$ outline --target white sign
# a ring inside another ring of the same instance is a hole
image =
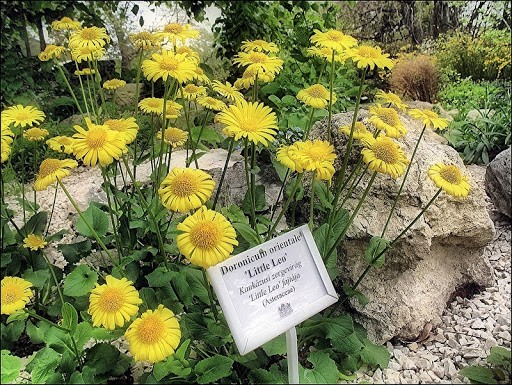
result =
[[[208,269],[207,272],[218,298],[239,351],[242,356],[314,315],[337,301],[338,297],[329,277],[312,235],[306,224],[285,234],[230,258]]]

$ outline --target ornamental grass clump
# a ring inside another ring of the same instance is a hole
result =
[[[408,133],[406,122],[398,112],[408,108],[396,94],[380,91],[365,123],[357,118],[368,71],[389,71],[396,62],[379,47],[359,44],[355,38],[335,29],[315,29],[305,50],[322,64],[309,85],[299,87],[280,105],[295,104],[305,111],[293,141],[281,128],[278,117],[286,116],[265,103],[273,97],[260,98],[261,88],[276,80],[287,64],[287,54],[276,43],[258,39],[244,41],[238,54],[230,58],[241,74],[238,79],[209,79],[199,55],[188,43],[200,35],[190,24],[170,23],[157,32],[141,31],[128,37],[136,51],[135,102],[127,106],[116,106],[115,91],[126,84],[114,74],[103,80],[99,65],[112,44],[106,30],[65,17],[52,23],[52,28],[65,36],[61,46],[48,45],[38,58],[51,62],[67,88],[81,118],[71,134],[47,130],[46,114],[35,105],[13,105],[2,111],[1,143],[2,257],[2,339],[9,350],[24,330],[33,342],[46,344],[27,367],[34,382],[105,382],[126,372],[137,361],[145,362],[147,371],[138,379],[139,383],[286,382],[283,350],[276,345],[265,345],[241,358],[206,273],[208,269],[295,226],[293,222],[299,204],[309,209],[308,224],[332,280],[338,280],[337,250],[377,179],[388,178],[398,189],[381,236],[372,239],[365,254],[367,267],[353,286],[338,281],[340,301],[298,327],[301,367],[318,377],[329,371],[334,382],[363,365],[385,368],[390,357],[385,347],[372,344],[347,313],[333,316],[339,305],[353,297],[364,303],[365,295],[356,289],[369,270],[385,264],[385,254],[407,232],[442,192],[461,200],[471,192],[468,180],[455,165],[435,164],[423,171],[439,189],[415,219],[392,240],[385,235],[425,130],[445,129],[448,123],[430,110],[408,110],[409,115],[425,124],[412,153],[404,150],[399,140]],[[334,78],[339,69],[356,71],[359,76],[352,123],[332,128],[333,105],[344,96],[343,90],[334,91]],[[80,169],[102,176],[103,202],[77,202],[67,186],[72,176],[81,183]],[[22,155],[34,162],[36,173],[15,173],[11,160],[23,140],[46,157]],[[246,187],[241,204],[229,202],[231,181],[227,176],[235,153],[243,159],[242,179],[234,181]],[[61,190],[77,213],[67,228],[52,230],[57,198]],[[4,170],[14,175],[21,191],[19,215],[5,203]],[[276,201],[270,202],[262,180],[267,167],[274,167],[282,184]],[[206,169],[211,150],[225,154],[224,166],[219,173]],[[315,139],[308,138],[317,117],[326,115],[327,131]],[[337,156],[332,131],[340,129],[346,139],[346,152]],[[36,193],[48,190],[53,200],[50,211],[38,206]],[[348,210],[346,202],[361,183],[366,184],[354,208]],[[72,87],[62,57],[71,58],[76,88]],[[151,84],[142,94],[139,84],[142,76]],[[67,264],[56,267],[55,254],[62,255]],[[357,147],[357,161],[349,165],[349,155]],[[143,168],[150,180],[139,178]],[[117,348],[126,342],[128,351]],[[272,165],[261,163],[269,157]]]

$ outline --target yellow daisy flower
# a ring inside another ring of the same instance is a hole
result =
[[[192,80],[196,74],[194,71],[197,66],[195,62],[187,59],[186,55],[180,54],[174,54],[174,52],[164,49],[161,54],[156,53],[152,55],[152,59],[143,60],[142,69],[144,74],[148,80],[155,81],[161,78],[164,82],[169,77],[175,78],[179,83],[183,83]]]
[[[31,249],[32,251],[36,251],[40,249],[43,249],[47,244],[43,237],[35,234],[29,234],[28,236],[23,239],[23,247]]]
[[[438,129],[442,130],[446,128],[449,123],[447,119],[441,118],[438,114],[431,110],[423,109],[412,109],[408,111],[409,115],[415,118],[419,119],[428,127],[434,129]]]
[[[64,136],[58,136],[51,138],[46,141],[46,144],[53,150],[60,153],[71,154],[73,151],[73,147],[74,139],[70,137]]]
[[[372,134],[366,127],[362,122],[359,121],[355,123],[353,133],[353,138],[357,140],[358,140],[368,135],[372,136]],[[351,127],[350,125],[340,126],[340,131],[346,135],[348,136],[350,135]]]
[[[137,314],[139,309],[138,305],[142,303],[138,292],[129,280],[125,278],[118,279],[108,274],[105,279],[106,283],[101,285],[97,284],[95,288],[91,290],[88,312],[92,317],[94,327],[102,326],[109,330],[113,330],[117,327],[123,327],[126,321],[129,321],[131,317]]]
[[[261,69],[255,68],[249,68],[244,71],[242,78],[237,79],[233,85],[239,89],[245,88],[243,89],[248,89],[255,83],[256,77],[256,73],[258,76],[258,81],[264,83],[270,82],[275,79],[275,75],[271,73],[270,74],[265,72]]]
[[[201,96],[206,96],[207,92],[206,88],[202,86],[198,86],[194,84],[187,84],[186,86],[182,88],[183,94],[183,98],[189,100],[194,100]]]
[[[341,52],[354,46],[357,45],[357,40],[351,36],[344,34],[340,30],[330,29],[325,32],[315,29],[313,34],[310,39],[311,42],[321,47],[325,47],[333,49],[337,51],[337,52]]]
[[[192,263],[203,268],[208,268],[227,259],[230,255],[234,248],[238,243],[236,239],[236,233],[230,222],[221,214],[203,206],[193,214],[177,225],[177,230],[183,232],[177,236],[176,240],[178,248],[183,255]]]
[[[59,59],[66,49],[62,46],[52,45],[53,44],[48,44],[43,51],[39,54],[38,53],[38,58],[42,61],[47,61],[51,59]]]
[[[163,110],[164,99],[160,98],[154,98],[150,97],[152,98],[146,98],[141,100],[138,104],[139,108],[144,112],[150,114],[150,113],[157,114],[162,114]]]
[[[211,197],[215,184],[213,178],[207,173],[199,169],[181,168],[173,168],[166,177],[161,184],[158,192],[161,197],[162,203],[169,210],[185,213],[189,211],[200,207]]]
[[[260,70],[265,73],[275,75],[279,73],[282,68],[283,64],[283,60],[276,57],[269,56],[262,52],[254,51],[248,52],[240,52],[234,57],[236,58],[232,61],[239,66],[245,66],[249,69],[254,70],[259,72]]]
[[[323,85],[319,84],[315,84],[305,89],[300,90],[297,95],[297,99],[301,100],[303,102],[307,105],[311,107],[320,109],[325,108],[328,106],[330,98],[330,92]],[[334,92],[333,91],[332,100],[333,105],[337,100]]]
[[[45,190],[51,185],[69,175],[70,175],[70,169],[76,168],[79,164],[74,160],[70,159],[66,159],[62,160],[51,158],[49,158],[42,161],[39,168],[39,172],[36,176],[36,179],[34,183],[34,190],[39,191]]]
[[[173,312],[160,304],[156,310],[147,310],[129,326],[125,333],[125,337],[129,344],[129,350],[136,361],[147,361],[153,363],[162,361],[173,354],[178,346],[181,338],[181,332],[179,324]]]
[[[368,122],[374,125],[377,129],[385,131],[387,136],[394,138],[398,138],[404,136],[407,132],[406,128],[401,121],[399,116],[396,110],[392,108],[387,108],[383,107],[379,104],[374,105],[369,108],[370,115]]]
[[[165,115],[166,119],[176,119],[181,115],[181,111],[171,104],[168,104],[166,107],[166,113]],[[163,116],[163,112],[161,115]]]
[[[332,55],[333,51],[335,52],[334,59],[335,62],[344,63],[346,59],[345,55],[341,54],[338,54],[337,51],[332,49],[333,48],[325,47],[318,47],[315,46],[308,48],[306,54],[308,56],[314,56],[326,59],[330,64],[332,60]]]
[[[71,49],[71,58],[78,63],[80,63],[83,61],[91,61],[99,59],[105,55],[106,51],[104,48],[100,47],[81,46]]]
[[[10,145],[6,144],[2,144],[0,150],[0,163],[5,163],[9,158],[11,154],[12,150]]]
[[[85,118],[87,126],[87,131],[77,124],[74,127],[77,133],[73,135],[75,142],[73,146],[73,153],[77,159],[82,159],[83,163],[88,166],[94,166],[99,162],[102,167],[112,163],[114,159],[119,159],[123,153],[127,152],[126,144],[122,134],[116,131],[111,130],[107,125],[99,125],[93,124],[89,118]]]
[[[363,161],[368,164],[369,169],[381,173],[387,174],[396,179],[404,173],[406,166],[410,163],[405,154],[401,149],[398,143],[397,143],[390,138],[382,136],[372,140],[368,138],[370,142],[368,148],[362,149]]]
[[[96,74],[96,70],[89,68],[85,68],[81,70],[76,70],[75,69],[74,74],[78,76],[83,75],[92,75]]]
[[[139,127],[134,117],[130,117],[125,119],[108,119],[103,123],[111,129],[111,130],[120,132],[124,137],[126,144],[130,144],[135,140]]]
[[[261,103],[250,103],[243,100],[233,105],[229,106],[218,114],[215,118],[216,122],[226,125],[223,131],[227,136],[232,136],[237,140],[241,138],[246,138],[255,144],[262,143],[264,147],[268,146],[268,142],[273,141],[278,128],[276,115],[271,108]]]
[[[356,64],[358,68],[364,68],[369,67],[372,71],[375,67],[383,69],[385,68],[392,69],[394,66],[394,62],[389,58],[389,54],[382,53],[381,48],[366,45],[362,45],[355,48],[353,48],[347,51],[347,56]]]
[[[241,50],[245,52],[256,51],[276,53],[280,51],[279,50],[276,44],[272,42],[265,42],[267,41],[256,39],[258,40],[248,41],[243,41],[242,43]]]
[[[103,84],[103,88],[110,90],[114,90],[118,88],[122,87],[126,85],[126,81],[118,79],[112,79],[105,81]]]
[[[193,38],[197,38],[199,35],[199,31],[192,29],[192,25],[188,24],[170,23],[165,26],[163,31],[155,33],[156,36],[161,39],[168,39],[168,41],[173,43],[175,47],[178,39],[185,45],[186,39]]]
[[[237,87],[231,85],[231,83],[227,82],[227,80],[225,84],[215,79],[212,83],[212,89],[222,96],[226,97],[228,100],[235,101],[244,99],[244,98],[243,94],[239,92]]]
[[[13,141],[15,134],[9,129],[7,124],[3,121],[1,123],[0,133],[1,143],[2,148],[4,146],[11,145]]]
[[[77,30],[81,28],[81,23],[72,19],[68,17],[63,17],[59,20],[56,20],[51,23],[51,26],[53,30]]]
[[[437,186],[450,195],[457,197],[464,197],[468,196],[471,187],[466,176],[463,176],[460,170],[457,166],[453,165],[435,164],[429,168],[428,175]]]
[[[23,309],[33,296],[33,292],[29,288],[33,286],[30,282],[18,277],[5,276],[0,282],[1,290],[1,314],[9,315],[19,310]]]
[[[48,130],[39,128],[40,127],[31,127],[33,128],[26,129],[23,133],[23,137],[29,140],[30,141],[40,141],[44,139],[49,134]]]
[[[167,127],[164,132],[164,143],[171,145],[172,148],[177,148],[175,147],[183,146],[187,140],[188,136],[188,133],[178,128],[174,127]],[[161,139],[162,135],[159,131],[156,138]]]
[[[185,46],[181,46],[176,49],[176,53],[184,55],[188,59],[193,61],[198,65],[200,61],[200,57],[198,52],[195,51],[189,47]]]
[[[153,48],[158,47],[160,42],[160,38],[153,33],[148,31],[141,31],[141,32],[130,34],[129,38],[132,43],[137,47],[145,50]]]
[[[45,114],[41,111],[35,107],[29,106],[15,105],[4,110],[1,114],[1,118],[2,122],[8,126],[13,123],[15,127],[19,126],[23,128],[23,127],[36,125],[41,123],[45,119]]]
[[[289,155],[291,159],[297,159],[297,162],[300,166],[297,171],[302,172],[301,169],[305,171],[315,171],[315,178],[323,180],[331,180],[335,172],[333,164],[336,157],[333,146],[329,142],[320,140],[308,140],[303,142],[296,142],[294,147],[289,149]]]
[[[378,90],[375,96],[377,100],[381,100],[392,105],[401,110],[404,111],[407,109],[407,104],[403,103],[400,97],[397,95],[391,92],[387,93],[381,90]]]
[[[202,96],[197,99],[197,102],[202,106],[208,109],[210,109],[216,111],[220,111],[224,110],[227,106],[224,102],[218,99],[208,96]]]
[[[198,66],[197,66],[194,71],[195,75],[194,74],[194,79],[198,81],[206,84],[210,84],[211,81],[201,68]]]
[[[98,49],[103,47],[110,41],[110,37],[106,34],[106,29],[93,26],[94,27],[86,27],[71,34],[68,45],[72,49],[83,47],[88,47],[92,49]]]
[[[298,154],[298,150],[297,145],[293,144],[288,146],[283,146],[278,149],[276,155],[276,159],[281,163],[288,168],[293,172],[297,172],[302,173],[304,170],[300,163],[299,159],[296,155]]]

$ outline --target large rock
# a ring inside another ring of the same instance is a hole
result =
[[[511,186],[512,182],[511,173],[511,147],[498,154],[493,161],[491,161],[487,168],[485,176],[485,191],[493,203],[497,211],[498,211],[512,219],[511,194]]]
[[[403,339],[415,338],[427,323],[438,325],[447,302],[456,289],[470,285],[487,286],[492,284],[492,274],[488,263],[483,256],[484,247],[493,239],[494,226],[485,209],[484,195],[480,188],[470,179],[472,190],[467,199],[458,199],[442,193],[429,209],[395,245],[386,255],[386,263],[379,269],[372,268],[358,288],[370,301],[365,307],[359,305],[355,299],[351,303],[358,312],[357,318],[368,330],[370,337],[379,343],[396,336]],[[363,255],[370,238],[374,236],[380,236],[391,206],[396,195],[402,179],[395,180],[385,175],[378,175],[363,206],[339,248],[339,264],[343,282],[353,284],[367,266]],[[386,239],[392,240],[414,219],[438,189],[427,175],[428,168],[435,163],[448,163],[455,164],[468,174],[457,152],[444,144],[439,135],[427,129],[420,144],[400,199],[385,235]],[[345,151],[346,137],[338,131],[338,127],[351,124],[352,112],[333,116],[333,141],[338,155],[337,164],[338,168]],[[401,119],[408,129],[407,135],[399,140],[402,148],[410,158],[423,124],[406,115],[401,115]],[[349,211],[355,207],[370,178],[367,174],[346,204]],[[312,136],[325,138],[326,124],[324,120],[316,126]],[[356,163],[361,147],[356,146],[348,164]],[[369,112],[363,109],[359,115],[365,123]]]

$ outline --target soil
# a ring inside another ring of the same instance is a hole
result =
[[[38,351],[44,347],[45,343],[37,344],[32,343],[28,335],[24,332],[20,337],[18,341],[14,342],[10,350],[12,355],[19,357],[25,357],[29,356],[36,351]]]

